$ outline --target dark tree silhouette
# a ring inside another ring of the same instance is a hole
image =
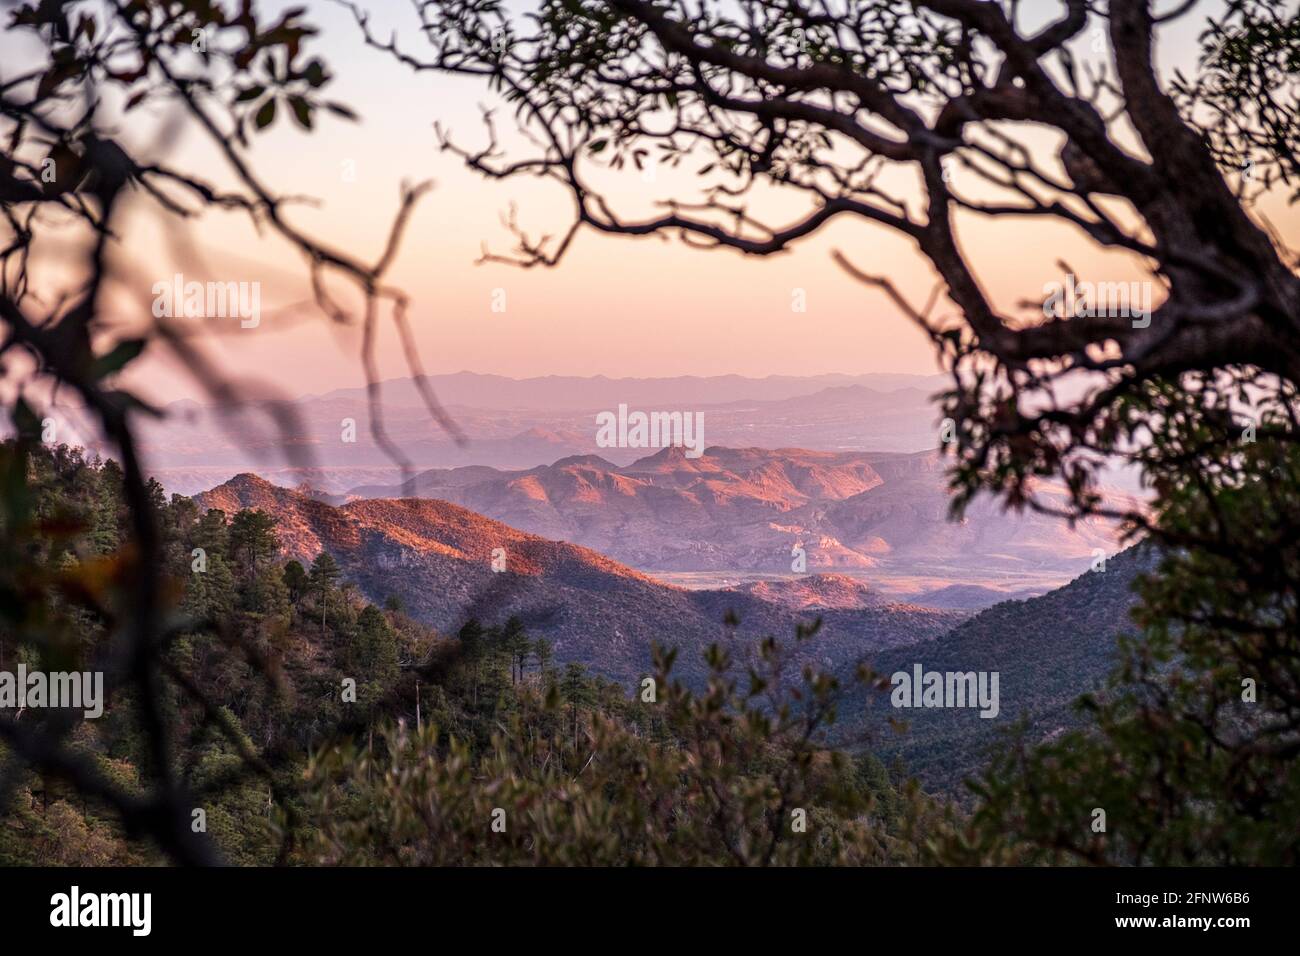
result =
[[[152,837],[174,860],[193,863],[216,862],[211,843],[189,826],[192,801],[174,767],[174,739],[163,700],[171,683],[225,733],[219,712],[184,675],[168,670],[162,657],[176,630],[163,619],[160,534],[134,436],[134,420],[157,412],[113,383],[113,376],[148,348],[170,351],[217,402],[232,408],[244,401],[243,391],[180,329],[160,318],[144,337],[111,341],[110,294],[125,290],[143,298],[150,285],[135,275],[118,233],[129,204],[141,198],[174,226],[210,210],[240,212],[303,254],[317,305],[333,322],[363,322],[363,360],[370,385],[372,434],[399,465],[407,461],[384,433],[373,356],[374,329],[387,309],[395,323],[431,415],[460,437],[432,394],[412,345],[404,293],[384,281],[412,209],[429,184],[404,188],[387,244],[373,263],[316,239],[292,223],[289,200],[275,194],[258,175],[250,155],[253,135],[285,116],[309,130],[322,111],[348,119],[350,110],[323,97],[331,76],[324,62],[303,52],[315,32],[298,9],[267,20],[250,3],[146,0],[42,0],[6,4],[5,43],[33,40],[35,53],[0,63],[0,206],[5,234],[0,243],[0,348],[7,394],[71,394],[119,457],[129,559],[129,615],[119,623],[106,669],[109,695],[129,692],[149,745],[144,794],[138,795],[107,779],[67,745],[67,723],[0,720],[0,736],[19,759],[116,808],[131,835]],[[23,548],[23,450],[41,439],[40,416],[20,397],[12,410],[20,444],[11,475],[6,547]],[[169,147],[181,125],[201,134],[235,186],[224,190],[168,162]],[[123,114],[148,103],[169,112],[158,142],[136,150],[115,133]],[[43,239],[80,251],[59,255],[59,267],[72,275],[66,292],[33,286],[31,266],[41,260]],[[296,431],[296,419],[286,403],[264,404],[283,434]],[[356,314],[339,298],[339,283],[351,284],[363,304]],[[20,640],[36,639],[14,620]],[[266,767],[250,756],[248,767],[261,773]],[[239,753],[248,749],[230,734]]]
[[[516,17],[495,0],[426,0],[415,4],[421,47],[376,35],[362,6],[352,8],[366,41],[416,70],[480,76],[512,106],[521,134],[505,149],[489,112],[486,145],[472,150],[441,130],[443,146],[488,178],[540,177],[568,191],[575,214],[566,228],[535,239],[514,224],[515,250],[486,257],[527,267],[558,265],[582,229],[623,236],[678,235],[690,245],[760,256],[779,254],[841,216],[907,237],[939,280],[928,303],[912,304],[888,277],[867,274],[852,253],[834,253],[846,272],[883,293],[932,339],[954,383],[942,398],[952,434],[954,510],[990,489],[1009,504],[1069,516],[1115,515],[1166,549],[1159,573],[1143,585],[1140,639],[1121,643],[1121,663],[1106,693],[1083,701],[1091,726],[1047,744],[1022,739],[978,785],[982,808],[944,850],[944,859],[1192,863],[1296,862],[1300,851],[1293,824],[1300,742],[1300,417],[1300,284],[1295,253],[1261,210],[1261,196],[1297,197],[1296,135],[1300,127],[1300,20],[1294,0],[1229,0],[1204,26],[1192,76],[1158,63],[1161,31],[1198,12],[1197,0],[1060,0],[1047,13],[1009,0],[765,0],[737,5],[698,0],[544,0],[534,15]],[[1158,290],[1152,312],[1136,317],[1120,303],[1084,309],[1032,299],[1007,312],[988,296],[961,240],[962,222],[975,218],[1055,224],[1139,266]],[[592,184],[599,173],[651,163],[692,171],[648,218],[628,216]],[[1098,490],[1100,470],[1120,457],[1136,461],[1154,494],[1148,509],[1108,503]],[[763,185],[804,198],[805,213],[779,226],[763,221]],[[1063,504],[1036,495],[1038,477],[1063,477],[1071,494]],[[1108,838],[1088,829],[1089,812],[1102,804],[1119,831]]]
[[[762,256],[781,253],[839,216],[855,217],[907,237],[939,277],[935,295],[923,306],[908,303],[888,277],[868,275],[844,252],[835,257],[853,276],[881,290],[934,340],[955,380],[945,408],[954,421],[962,501],[982,486],[998,488],[1014,503],[1055,510],[1030,491],[1034,475],[1061,474],[1071,482],[1073,514],[1107,510],[1090,490],[1102,459],[1140,446],[1155,413],[1134,417],[1133,405],[1150,406],[1152,385],[1190,373],[1215,373],[1179,383],[1201,395],[1210,413],[1227,413],[1220,394],[1226,380],[1290,398],[1300,377],[1300,286],[1293,254],[1250,206],[1258,194],[1294,181],[1299,67],[1293,1],[1235,0],[1206,30],[1198,76],[1165,78],[1156,61],[1159,31],[1196,11],[1196,2],[1172,2],[1163,14],[1151,0],[1062,0],[1045,26],[1024,29],[1021,4],[968,0],[764,0],[735,7],[701,0],[545,0],[535,16],[514,17],[492,0],[425,0],[415,5],[428,51],[377,36],[360,4],[352,8],[367,40],[417,70],[480,75],[515,108],[525,145],[503,150],[490,114],[486,147],[466,149],[443,130],[443,145],[488,178],[542,177],[566,188],[574,204],[574,221],[554,236],[533,239],[518,229],[514,253],[494,257],[526,266],[555,266],[582,229],[629,236],[676,234],[692,244]],[[1131,254],[1162,292],[1148,323],[1120,314],[1045,316],[1040,295],[1028,315],[1008,314],[989,299],[959,238],[961,215],[1060,222],[1101,247]],[[699,190],[662,200],[662,215],[626,217],[591,184],[593,167],[641,167],[648,162],[699,170]],[[752,188],[763,181],[805,198],[807,213],[781,226],[761,222]],[[939,316],[939,291],[957,308],[955,316]],[[905,171],[915,188],[890,188]]]
[[[1300,459],[1294,389],[1300,379],[1300,286],[1293,255],[1254,204],[1260,194],[1294,187],[1299,59],[1294,2],[1231,0],[1207,27],[1195,76],[1162,73],[1155,58],[1161,29],[1196,10],[1196,0],[1170,0],[1167,12],[1148,0],[1063,0],[1045,26],[1025,29],[1020,4],[970,0],[768,0],[740,5],[670,0],[544,0],[535,16],[514,20],[497,0],[421,0],[414,5],[429,52],[411,52],[372,33],[365,9],[353,7],[366,39],[417,69],[480,75],[506,97],[537,151],[506,156],[492,129],[485,149],[464,149],[443,130],[443,144],[488,177],[542,176],[570,192],[575,217],[556,238],[519,236],[508,262],[555,266],[583,228],[621,235],[677,234],[697,245],[771,256],[845,215],[907,237],[937,274],[936,292],[924,306],[910,303],[892,283],[837,255],[846,271],[886,294],[934,341],[954,379],[944,407],[954,423],[957,505],[989,487],[1018,507],[1056,508],[1033,495],[1036,476],[1063,475],[1071,490],[1068,515],[1112,512],[1095,491],[1096,472],[1115,454],[1136,458],[1157,494],[1151,510],[1121,515],[1176,549],[1148,593],[1144,640],[1130,647],[1113,695],[1093,704],[1100,734],[1007,758],[1008,793],[994,793],[967,846],[997,857],[991,834],[1091,860],[1296,860],[1278,825],[1298,803],[1294,756],[1300,751]],[[383,429],[373,350],[377,323],[391,316],[431,415],[456,435],[413,354],[405,294],[385,281],[422,184],[403,189],[387,244],[371,262],[317,239],[294,224],[291,203],[258,176],[249,148],[258,131],[286,118],[309,130],[323,113],[349,118],[348,108],[323,98],[330,71],[304,51],[314,32],[297,10],[263,21],[251,4],[202,0],[43,0],[11,5],[8,34],[36,40],[37,56],[17,69],[0,63],[1,357],[10,394],[70,391],[118,452],[123,510],[108,501],[95,517],[96,539],[122,562],[105,669],[109,696],[129,698],[147,750],[139,791],[112,781],[70,743],[70,721],[0,721],[12,771],[24,764],[115,810],[132,837],[148,837],[178,862],[217,862],[212,843],[189,827],[193,797],[178,762],[168,695],[184,700],[242,757],[241,773],[271,774],[197,683],[165,656],[180,627],[166,615],[157,495],[142,471],[132,425],[153,410],[113,381],[145,348],[171,351],[220,403],[239,405],[242,391],[179,328],[161,319],[139,340],[105,336],[110,291],[134,285],[118,231],[129,202],[142,199],[174,225],[212,209],[240,213],[303,254],[318,308],[334,322],[361,322],[375,441],[405,464]],[[962,216],[1053,221],[1135,259],[1164,291],[1149,323],[1114,314],[1008,314],[989,299],[959,239]],[[41,532],[26,493],[30,451],[40,442],[41,418],[23,397],[12,403],[17,443],[4,457],[1,613],[21,641],[40,642],[17,556]],[[642,220],[621,214],[589,184],[592,165],[641,166],[650,161],[698,170],[701,190]],[[234,186],[222,189],[168,163],[167,145],[136,149],[116,134],[116,96],[127,112],[149,102],[204,136]],[[1127,806],[1135,840],[1100,847],[1058,829],[1049,807],[1086,808],[1083,785],[1102,779],[1115,806]],[[43,238],[66,240],[69,229],[85,248],[59,261],[76,275],[63,296],[32,288]],[[806,198],[806,213],[783,226],[764,223],[749,192],[762,181]],[[566,674],[575,749],[586,683]],[[1152,767],[1178,769],[1153,795],[1131,783]],[[1242,712],[1234,693],[1244,678],[1259,683],[1258,709]],[[283,431],[296,426],[284,403],[268,406]],[[1168,826],[1210,809],[1205,827]],[[888,184],[902,173],[916,186],[897,193]],[[346,285],[362,304],[349,310],[338,290]]]

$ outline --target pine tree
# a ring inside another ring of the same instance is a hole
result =
[[[397,635],[379,609],[372,605],[367,605],[358,617],[357,636],[349,656],[351,665],[366,678],[370,693],[376,695],[394,684],[399,676],[399,652]]]
[[[218,553],[207,558],[206,569],[203,573],[193,573],[186,579],[187,583],[185,598],[183,606],[185,613],[197,623],[228,621],[233,613],[236,602],[236,589],[234,575],[222,555]]]
[[[261,562],[272,557],[279,550],[279,543],[275,533],[276,519],[261,510],[243,509],[235,515],[229,526],[229,539],[232,555],[244,571],[246,579],[250,583],[255,579]]]
[[[512,684],[516,684],[523,679],[524,667],[533,647],[519,618],[512,615],[506,622],[502,635],[502,641],[505,651],[510,656]]]
[[[477,702],[480,662],[486,650],[485,632],[478,620],[471,617],[461,628],[458,633],[462,655],[472,679],[471,707],[477,708]]]
[[[553,657],[553,647],[550,641],[542,637],[533,642],[532,652],[537,661],[539,671],[544,674],[549,670]]]
[[[194,530],[191,542],[194,547],[202,548],[210,559],[214,556],[226,556],[229,548],[229,532],[226,513],[219,509],[208,509],[198,522]]]
[[[290,600],[296,609],[301,599],[309,590],[310,582],[306,571],[298,560],[290,560],[284,567],[282,576],[289,593]]]
[[[321,551],[313,561],[308,578],[312,588],[319,597],[321,608],[321,633],[324,638],[326,623],[326,610],[329,597],[335,589],[335,583],[341,573],[339,567],[329,552]]]
[[[102,554],[110,553],[119,546],[124,536],[126,521],[126,510],[124,505],[123,474],[119,465],[110,458],[100,468],[93,506],[91,540],[97,551]]]
[[[192,499],[175,493],[162,512],[161,528],[166,552],[169,570],[183,577],[189,573],[191,560],[191,546],[189,542],[195,530],[198,519],[198,508]]]
[[[569,705],[571,722],[572,743],[576,752],[577,748],[579,709],[580,704],[589,703],[591,695],[586,676],[586,669],[581,663],[571,662],[566,666],[561,689],[565,699]]]

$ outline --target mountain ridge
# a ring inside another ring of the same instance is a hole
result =
[[[884,692],[859,689],[842,709],[849,717],[840,731],[842,740],[866,740],[884,758],[900,757],[925,785],[958,792],[963,778],[983,767],[982,758],[989,747],[1018,721],[1024,721],[1030,738],[1043,739],[1080,722],[1071,704],[1084,693],[1099,690],[1117,662],[1116,641],[1120,633],[1131,630],[1131,612],[1140,599],[1133,588],[1138,577],[1155,569],[1160,558],[1157,549],[1140,542],[1107,559],[1104,569],[1085,572],[1067,584],[1038,597],[1003,601],[959,623],[947,634],[912,645],[884,649],[869,662],[885,678],[898,671],[909,672],[918,664],[926,671],[999,673],[1000,713],[995,719],[982,719],[975,709],[947,708],[895,710]]]
[[[708,446],[699,458],[686,458],[680,449],[662,449],[620,467],[599,456],[575,456],[527,469],[428,469],[401,485],[360,485],[346,497],[391,497],[399,494],[443,498],[529,532],[579,543],[647,572],[787,573],[798,561],[801,548],[808,571],[854,570],[918,576],[915,594],[954,584],[982,585],[992,594],[1029,589],[1036,593],[1069,580],[1092,561],[1098,549],[1108,553],[1116,548],[1117,528],[1108,522],[1085,520],[1072,527],[1047,515],[1008,513],[987,496],[975,499],[962,522],[950,522],[946,471],[940,453],[840,452]],[[1063,489],[1040,481],[1040,493],[1058,497]],[[1019,580],[1031,572],[1043,579]]]
[[[848,667],[868,653],[943,633],[965,617],[962,613],[881,602],[833,607],[812,614],[806,608],[738,590],[689,590],[666,584],[588,548],[524,532],[450,502],[426,499],[367,499],[334,506],[245,473],[194,498],[200,509],[260,509],[276,518],[283,556],[308,562],[321,550],[329,551],[349,578],[376,604],[396,594],[414,617],[450,634],[472,617],[493,624],[515,614],[535,633],[554,641],[557,661],[579,661],[613,679],[631,683],[651,670],[651,643],[679,647],[682,675],[697,681],[703,676],[702,652],[709,643],[719,642],[745,650],[767,635],[792,636],[797,626],[822,617],[822,634],[801,652],[805,660],[829,661],[832,667]],[[733,627],[724,622],[731,616],[740,622]]]

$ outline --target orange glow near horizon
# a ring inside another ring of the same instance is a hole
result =
[[[411,321],[426,370],[433,373],[467,370],[521,377],[548,375],[666,376],[897,372],[926,374],[938,370],[931,343],[881,292],[860,286],[830,260],[834,248],[868,272],[889,275],[912,302],[923,302],[935,283],[930,267],[905,238],[863,221],[842,218],[785,254],[767,258],[688,248],[677,240],[631,239],[582,231],[558,268],[524,270],[498,263],[475,264],[483,249],[505,254],[514,241],[500,220],[513,203],[529,235],[562,234],[572,219],[571,200],[560,186],[531,179],[489,182],[438,150],[432,124],[439,120],[469,147],[485,142],[477,104],[491,102],[487,89],[467,79],[415,72],[364,46],[344,11],[327,5],[311,11],[323,32],[317,47],[338,76],[329,93],[361,113],[359,125],[323,115],[310,135],[283,118],[270,133],[256,136],[252,164],[274,191],[318,199],[289,209],[289,218],[305,230],[369,261],[383,248],[402,182],[437,181],[416,210],[389,278],[411,296]],[[243,213],[209,211],[189,232],[203,265],[176,254],[177,246],[142,200],[126,254],[142,287],[116,302],[123,324],[130,325],[149,299],[147,286],[184,271],[188,278],[261,282],[264,318],[256,329],[240,329],[234,319],[204,341],[221,367],[242,380],[264,380],[290,396],[364,384],[358,327],[335,327],[317,310],[301,309],[296,317],[274,311],[310,299],[307,268],[294,251],[271,233],[258,237]],[[1123,282],[1142,277],[1129,258],[1102,252],[1073,230],[1027,218],[994,221],[964,215],[959,237],[992,301],[1008,311],[1061,275],[1056,262],[1065,261],[1083,277]],[[202,396],[201,389],[155,349],[129,371],[125,383],[156,403]],[[634,170],[609,181],[614,206],[637,216],[673,193],[670,182],[646,183]],[[194,133],[177,147],[174,160],[223,182],[221,161]],[[403,376],[407,371],[395,333],[383,322],[377,357],[381,378]],[[1297,211],[1280,200],[1267,210],[1283,235],[1297,235]],[[778,196],[765,219],[778,224],[799,216],[799,204]],[[807,311],[792,311],[795,290],[803,290]],[[509,110],[501,110],[499,129],[509,129]],[[504,291],[506,311],[491,309]]]

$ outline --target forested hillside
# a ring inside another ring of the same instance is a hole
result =
[[[926,671],[999,673],[1000,711],[996,719],[981,718],[977,710],[947,707],[898,711],[891,707],[887,694],[865,688],[855,691],[840,730],[845,743],[867,743],[888,762],[896,757],[930,789],[960,793],[963,781],[985,767],[992,746],[1011,725],[1024,721],[1030,739],[1046,739],[1081,722],[1073,704],[1083,694],[1100,688],[1118,663],[1117,636],[1135,631],[1129,612],[1139,599],[1133,588],[1138,574],[1154,570],[1158,560],[1149,548],[1135,546],[1107,560],[1103,570],[1088,571],[1064,587],[1034,599],[1005,601],[985,610],[942,637],[911,646],[886,650],[871,659],[872,667],[886,678],[898,671],[910,672],[919,663]]]
[[[230,863],[319,862],[447,863],[542,862],[610,863],[898,862],[916,857],[907,831],[933,812],[895,787],[874,757],[847,758],[821,744],[839,688],[832,678],[783,672],[787,654],[773,642],[757,650],[743,676],[721,649],[710,652],[708,689],[694,694],[669,679],[672,654],[658,660],[655,680],[634,693],[589,675],[579,663],[558,667],[549,641],[531,636],[518,619],[470,621],[455,634],[441,634],[409,617],[397,598],[379,607],[364,599],[326,552],[305,564],[281,558],[275,517],[259,510],[202,511],[184,496],[166,500],[157,484],[150,486],[170,587],[164,701],[175,728],[177,781],[191,796],[195,820]],[[106,636],[120,619],[123,527],[118,467],[69,449],[5,445],[0,452],[5,489],[0,597],[7,619],[0,646],[4,666],[111,670]],[[118,815],[54,775],[28,774],[0,827],[0,860],[7,863],[113,864],[162,861],[158,847],[137,840]],[[120,689],[99,720],[80,720],[73,731],[77,751],[94,771],[130,787],[150,761],[127,689]],[[70,718],[65,713],[29,711],[24,720],[52,723]],[[790,706],[790,689],[799,688],[801,706]]]
[[[587,548],[526,533],[447,501],[414,498],[358,500],[337,508],[251,475],[241,475],[195,498],[205,508],[215,507],[229,513],[250,509],[274,515],[285,554],[308,563],[324,549],[373,602],[399,595],[414,617],[450,634],[472,617],[498,621],[517,615],[531,631],[552,641],[559,662],[578,662],[630,689],[652,669],[651,647],[655,641],[681,649],[677,672],[699,689],[707,676],[702,652],[719,640],[736,650],[757,645],[767,634],[789,634],[820,616],[824,625],[815,646],[798,649],[799,658],[849,673],[859,659],[882,648],[939,637],[964,617],[959,613],[877,601],[810,612],[754,592],[692,590],[666,585]]]

